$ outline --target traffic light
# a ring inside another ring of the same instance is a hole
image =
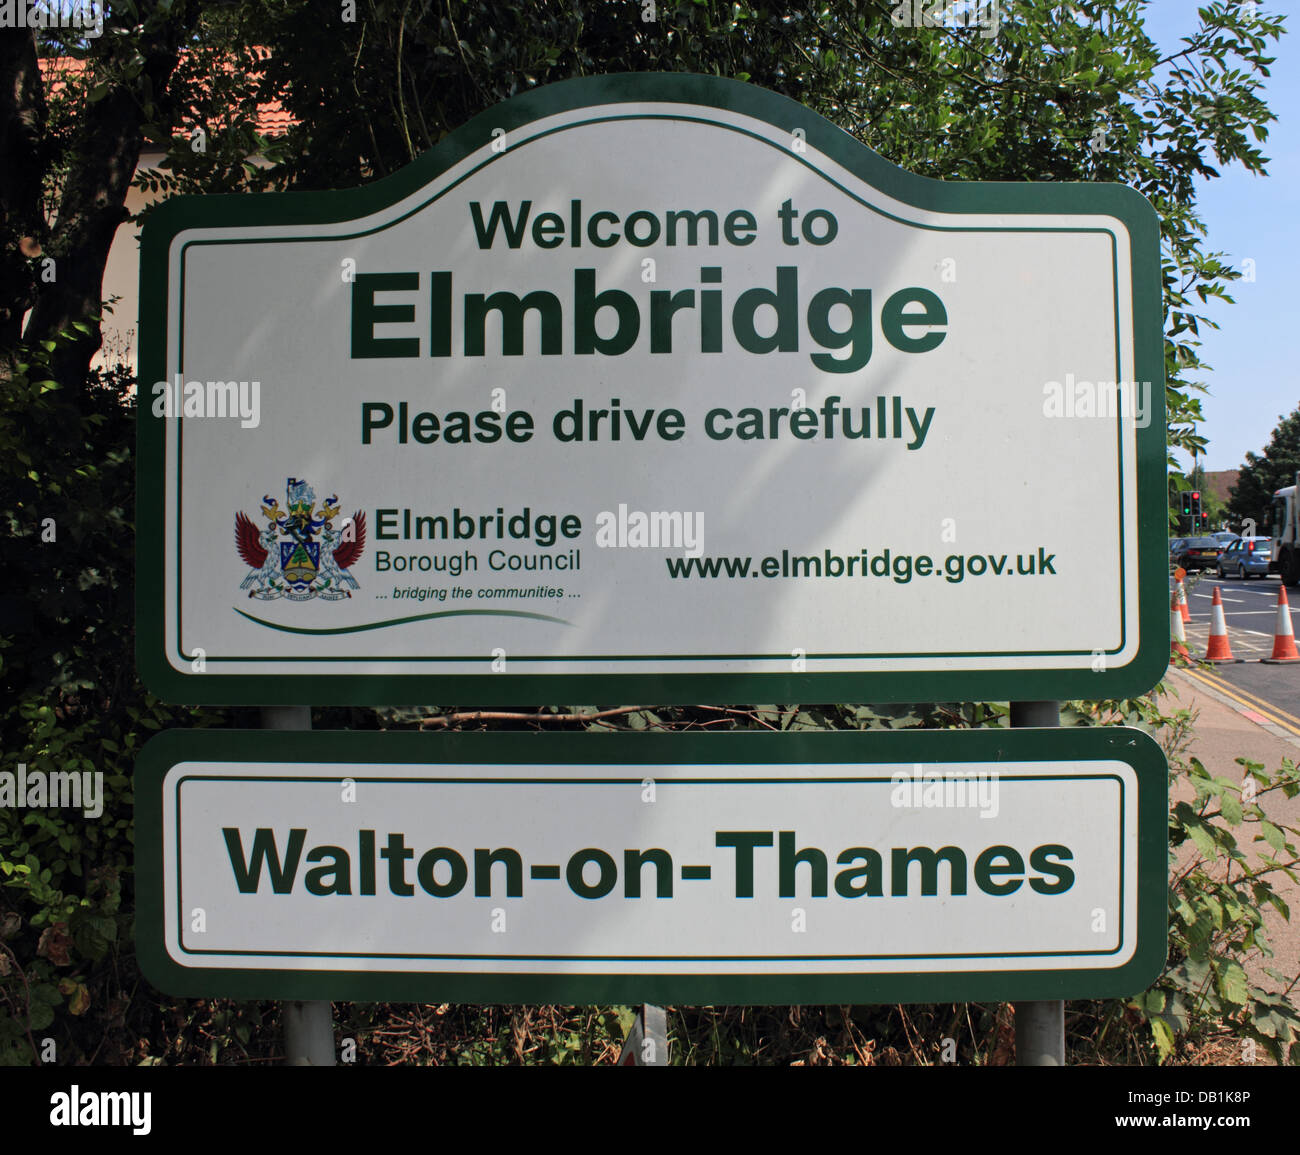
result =
[[[1189,518],[1192,514],[1192,495],[1190,491],[1181,491],[1181,515]]]
[[[1194,527],[1200,528],[1203,518],[1200,491],[1194,491],[1191,493],[1192,513]]]

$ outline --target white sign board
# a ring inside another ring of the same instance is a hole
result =
[[[311,981],[338,998],[367,998],[392,989],[476,1001],[887,1001],[999,989],[1024,999],[1039,991],[1129,990],[1163,952],[1163,857],[1158,835],[1140,838],[1139,815],[1163,805],[1163,758],[1140,731],[1107,729],[1081,735],[1067,731],[796,735],[588,736],[351,734],[172,735],[145,765],[141,844],[160,856],[158,870],[142,862],[140,874],[158,880],[141,905],[150,943],[146,968],[165,990],[292,997]]]
[[[1124,186],[946,184],[904,174],[801,106],[743,84],[695,77],[612,77],[554,86],[490,111],[403,173],[356,191],[283,197],[183,198],[160,207],[145,229],[142,292],[140,665],[148,683],[172,700],[326,702],[628,700],[903,700],[1110,696],[1147,690],[1167,662],[1163,371],[1156,217],[1147,202]]]

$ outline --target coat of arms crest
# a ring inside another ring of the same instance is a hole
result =
[[[314,490],[304,479],[287,478],[286,509],[282,510],[276,498],[263,496],[261,512],[266,528],[260,531],[254,521],[240,511],[236,512],[235,539],[239,555],[251,569],[239,587],[250,591],[248,597],[263,600],[338,600],[351,597],[351,591],[361,588],[348,570],[360,559],[365,545],[366,523],[364,513],[358,510],[341,529],[334,525],[340,511],[337,494],[324,500],[318,512]]]

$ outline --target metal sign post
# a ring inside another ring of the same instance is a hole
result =
[[[1043,1000],[1039,1001],[1017,1001],[1014,1005],[1017,1066],[1063,1066],[1065,1062],[1064,1017],[1064,1000]],[[1010,703],[1010,721],[1013,728],[1023,727],[1050,728],[1060,726],[1060,703],[1056,701],[1029,701]]]
[[[666,1011],[664,1007],[653,1004],[644,1004],[635,1018],[626,1038],[617,1063],[618,1066],[669,1066]]]
[[[332,1007],[328,1001],[303,1001],[287,1000],[283,1007],[286,1065],[331,1066],[335,1064]],[[269,730],[302,732],[311,730],[310,706],[278,706],[262,708],[262,728]]]

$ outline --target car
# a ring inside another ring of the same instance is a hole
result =
[[[1241,539],[1230,544],[1220,556],[1216,565],[1218,576],[1222,579],[1228,574],[1234,573],[1243,580],[1252,575],[1263,577],[1270,571],[1272,560],[1272,538],[1255,536]]]
[[[1230,531],[1221,531],[1208,535],[1215,539],[1221,546],[1225,548],[1235,541],[1240,540],[1241,535]]]
[[[1189,571],[1216,568],[1222,549],[1212,537],[1189,537],[1181,541],[1178,549],[1172,552],[1171,559],[1175,565]]]
[[[1169,553],[1171,566],[1177,564],[1176,560],[1178,552],[1181,548],[1185,540],[1183,537],[1169,540]]]

